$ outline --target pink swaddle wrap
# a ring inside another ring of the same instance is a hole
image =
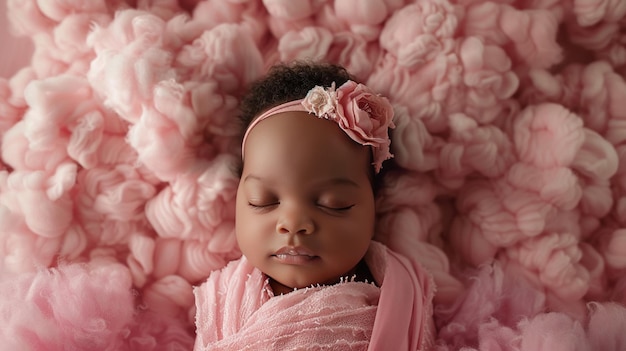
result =
[[[194,350],[301,350],[305,349],[360,350],[423,350],[432,345],[434,337],[434,326],[432,320],[432,300],[434,288],[431,278],[419,265],[391,251],[382,244],[372,242],[365,259],[380,288],[370,283],[346,281],[335,285],[300,289],[288,294],[274,297],[265,275],[251,265],[244,257],[227,265],[223,270],[214,272],[205,283],[195,289],[197,335]]]

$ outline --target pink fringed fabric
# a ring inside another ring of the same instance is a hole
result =
[[[390,251],[383,245],[373,242],[366,256],[366,260],[377,282],[382,284],[381,289],[371,283],[349,281],[349,277],[339,284],[300,289],[285,295],[273,296],[266,276],[249,264],[245,257],[230,263],[223,269],[212,274],[207,281],[195,289],[197,335],[195,350],[319,350],[323,349],[344,350],[427,350],[433,343],[434,329],[431,304],[434,288],[429,276],[419,265]]]

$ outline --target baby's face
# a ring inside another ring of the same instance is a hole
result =
[[[275,293],[282,293],[316,284],[331,284],[352,271],[365,254],[373,236],[375,216],[373,191],[369,177],[370,167],[370,148],[354,143],[334,122],[318,118],[305,112],[286,112],[268,118],[252,129],[246,142],[243,171],[237,194],[236,215],[236,234],[239,245],[243,253],[251,263],[274,280],[272,285]]]

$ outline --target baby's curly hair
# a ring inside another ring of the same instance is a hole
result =
[[[316,86],[330,87],[334,81],[337,88],[349,80],[357,81],[343,67],[327,63],[314,63],[298,61],[290,64],[283,63],[272,66],[266,76],[252,84],[247,92],[243,97],[240,106],[240,118],[242,126],[241,138],[250,123],[263,112],[271,108],[287,102],[304,98],[310,90]]]

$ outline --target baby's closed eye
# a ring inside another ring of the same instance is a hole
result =
[[[355,202],[350,200],[344,196],[338,196],[331,194],[325,194],[319,198],[316,202],[316,206],[326,209],[337,211],[346,211],[350,209],[355,206]]]
[[[271,195],[267,193],[260,193],[258,194],[250,194],[248,197],[248,206],[255,208],[267,208],[281,204],[279,200],[276,196]]]

